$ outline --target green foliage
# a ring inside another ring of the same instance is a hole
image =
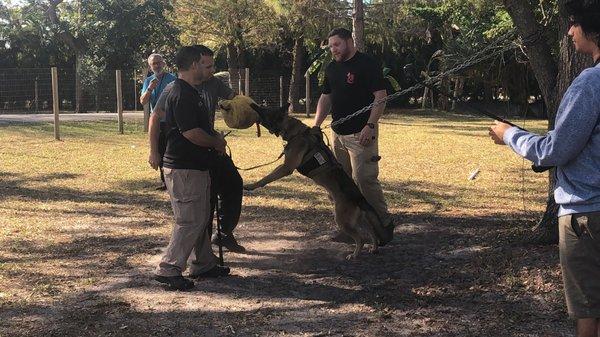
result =
[[[73,67],[76,50],[69,48],[60,37],[60,33],[68,33],[74,37],[81,48],[80,52],[88,71],[101,71],[105,69],[134,69],[139,67],[141,61],[152,51],[171,53],[178,46],[177,31],[164,16],[171,8],[168,2],[161,0],[147,0],[141,3],[136,0],[92,0],[68,2],[61,3],[57,8],[59,22],[55,25],[50,22],[46,14],[47,1],[35,0],[28,0],[22,6],[14,7],[0,6],[0,65],[18,67],[26,66],[39,67],[53,65]]]
[[[242,48],[249,46],[262,47],[275,39],[272,28],[275,23],[276,16],[272,8],[261,1],[231,0],[179,0],[174,3],[174,11],[170,21],[181,30],[181,41],[185,44],[204,44],[216,48],[227,45],[232,45]]]
[[[53,43],[54,36],[53,32],[48,29],[49,23],[44,14],[36,4],[35,2],[28,2],[19,7],[13,6],[9,7],[0,2],[0,67],[38,67],[51,64],[62,65],[69,62],[68,48],[61,43]]]
[[[138,69],[144,65],[146,56],[153,51],[167,54],[167,61],[180,44],[202,43],[211,46],[221,55],[225,49],[236,57],[254,60],[244,64],[284,69],[291,68],[292,49],[295,41],[302,41],[305,48],[298,49],[304,54],[302,73],[308,66],[308,73],[317,75],[322,83],[322,70],[331,59],[329,52],[321,53],[321,45],[328,31],[335,26],[351,27],[352,13],[352,2],[344,0],[73,0],[64,0],[57,8],[58,22],[52,25],[46,13],[51,0],[21,0],[10,3],[5,0],[0,5],[0,67],[40,67],[52,65],[63,67],[74,67],[75,55],[79,55],[83,70],[83,81],[87,84],[96,83],[99,75],[109,69]],[[501,0],[365,0],[365,51],[383,62],[384,66],[390,69],[388,74],[403,86],[402,67],[411,62],[420,70],[425,70],[430,63],[431,57],[437,50],[444,50],[444,57],[431,63],[431,71],[443,70],[479,51],[495,39],[513,30],[512,22]],[[506,53],[503,57],[475,67],[468,72],[469,80],[465,87],[476,95],[483,83],[496,82],[518,75],[512,63],[526,61],[519,53]],[[557,0],[537,0],[536,4],[537,18],[545,28],[546,37],[557,51]],[[61,39],[61,34],[71,34],[76,41],[77,49]]]

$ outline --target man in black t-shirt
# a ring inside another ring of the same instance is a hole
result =
[[[209,118],[209,113],[198,92],[194,87],[204,79],[207,60],[200,50],[194,47],[182,47],[176,56],[176,62],[179,72],[179,78],[175,80],[166,102],[167,145],[163,160],[165,179],[175,217],[175,223],[170,241],[165,253],[155,272],[155,280],[168,285],[173,290],[187,290],[194,286],[194,282],[182,276],[193,248],[195,252],[195,259],[190,266],[190,277],[213,277],[229,275],[229,268],[217,266],[217,259],[212,251],[209,235],[206,228],[210,214],[210,181],[209,168],[215,157],[224,153],[226,144],[225,140],[218,134],[213,134]],[[159,114],[152,114],[150,121],[151,128],[161,121]]]
[[[331,109],[333,122],[338,121],[370,104],[375,100],[380,100],[386,97],[385,84],[380,65],[369,56],[358,51],[355,47],[350,31],[343,28],[336,28],[329,33],[328,37],[329,47],[334,59],[327,67],[325,71],[325,80],[322,94],[318,102],[314,125],[320,126]],[[345,171],[352,177],[367,200],[375,209],[386,226],[393,226],[392,218],[388,210],[378,178],[378,162],[380,158],[378,152],[378,121],[385,108],[385,104],[376,105],[372,110],[352,118],[345,122],[332,126],[333,132],[333,152]],[[335,239],[343,239],[338,235]]]
[[[243,191],[243,183],[242,178],[230,156],[217,156],[211,168],[211,182],[212,208],[214,209],[218,195],[221,202],[218,215],[222,229],[221,242],[224,247],[233,252],[244,252],[245,248],[238,243],[234,235],[234,230],[238,223],[241,211]],[[232,99],[235,95],[232,89],[220,79],[214,77],[214,68],[213,51],[202,45],[196,45],[207,58],[204,80],[199,84],[195,86],[203,100],[204,104],[208,109],[211,131],[215,133],[214,127],[215,111],[219,99]],[[154,109],[159,113],[166,110],[166,100],[172,86],[168,85],[163,91]],[[152,146],[149,158],[150,163],[161,160],[156,146]],[[158,130],[149,129],[150,144],[158,140]],[[213,243],[218,244],[219,238],[216,232],[211,239]],[[212,218],[208,221],[212,224]]]

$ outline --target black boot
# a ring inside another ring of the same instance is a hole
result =
[[[231,233],[225,234],[227,233],[222,233],[221,236],[221,245],[229,250],[229,251],[238,253],[242,253],[246,251],[246,249],[238,243],[233,234]],[[212,235],[212,237],[211,242],[215,245],[219,245],[219,239],[217,233],[216,233]]]

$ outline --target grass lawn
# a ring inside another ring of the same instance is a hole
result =
[[[159,175],[147,165],[147,141],[140,122],[127,122],[124,135],[118,135],[116,122],[72,122],[61,125],[61,141],[54,141],[52,124],[0,125],[0,336],[60,335],[65,336],[164,336],[168,335],[315,336],[335,335],[372,336],[491,335],[484,332],[493,329],[517,336],[560,335],[571,328],[564,313],[556,247],[532,247],[519,244],[519,238],[541,214],[544,208],[547,174],[533,174],[529,165],[505,147],[495,146],[486,133],[491,121],[462,115],[411,111],[387,115],[380,126],[380,177],[387,201],[397,220],[396,239],[377,256],[364,255],[359,261],[345,262],[343,257],[351,247],[329,242],[325,236],[333,228],[332,207],[324,191],[297,173],[245,195],[238,235],[251,253],[225,255],[236,276],[222,281],[202,281],[196,293],[167,293],[148,279],[170,234],[172,216],[167,193],[154,190]],[[282,142],[262,128],[263,137],[255,137],[255,128],[235,131],[227,137],[235,163],[242,168],[273,161],[282,150]],[[240,172],[246,182],[254,182],[276,167],[272,165],[257,170]],[[546,122],[528,120],[525,127],[542,133]],[[474,180],[467,180],[476,168],[481,172]],[[226,129],[221,120],[216,126]]]

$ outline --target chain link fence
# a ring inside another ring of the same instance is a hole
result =
[[[257,70],[249,69],[248,73],[249,96],[253,98],[258,104],[265,104],[269,106],[279,106],[290,101],[290,95],[291,75],[288,73],[284,74],[280,71],[266,70]],[[237,93],[245,93],[246,79],[246,69],[236,69],[228,73],[229,83],[232,89]],[[309,98],[309,109],[310,113],[314,113],[321,92],[316,76],[310,77]],[[298,104],[303,110],[294,112],[306,112],[306,79],[303,77],[298,80],[296,84],[298,92],[297,96]],[[227,75],[222,72],[224,81],[227,81]]]
[[[0,114],[25,114],[52,113],[52,91],[51,68],[6,68],[0,70]],[[115,70],[108,70],[97,76],[81,76],[81,97],[78,104],[77,99],[75,70],[58,68],[58,86],[59,108],[62,113],[87,112],[116,112],[116,79]],[[138,101],[142,83],[139,75],[127,70],[122,72],[123,104],[125,110],[141,110],[142,108]]]
[[[29,114],[52,113],[52,85],[50,68],[6,68],[0,70],[0,114]],[[108,70],[103,72],[98,76],[91,77],[83,73],[80,79],[81,97],[77,103],[76,77],[74,69],[62,69],[58,68],[58,86],[59,108],[61,113],[88,112],[116,112],[116,91],[115,70]],[[249,86],[249,95],[259,104],[266,104],[270,106],[278,106],[287,102],[289,98],[291,76],[280,71],[266,70],[255,70],[237,69],[230,72],[221,72],[220,78],[230,85],[236,93],[245,93],[246,84]],[[123,105],[124,110],[132,111],[144,109],[139,102],[139,97],[144,77],[148,74],[137,73],[132,70],[122,70],[122,81]],[[310,102],[309,110],[311,114],[315,111],[320,92],[317,79],[313,75],[310,79]],[[295,112],[306,112],[306,78],[299,78],[297,85],[299,106],[303,110]]]

